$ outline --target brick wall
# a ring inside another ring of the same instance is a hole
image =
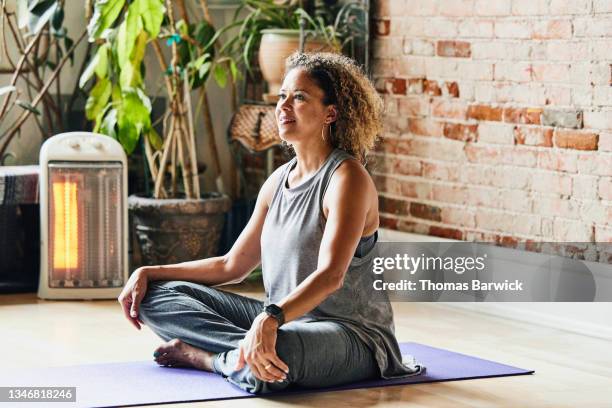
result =
[[[612,242],[612,0],[378,0],[373,7],[373,79],[386,104],[386,125],[382,141],[371,157],[371,169],[380,194],[381,225],[394,229],[471,241],[478,240],[512,246],[519,242],[542,241],[569,242]]]

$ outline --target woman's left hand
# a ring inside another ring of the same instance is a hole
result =
[[[278,323],[275,319],[264,313],[256,317],[250,329],[247,333],[244,339],[240,342],[238,363],[235,369],[239,370],[243,368],[245,363],[249,365],[254,375],[259,379],[267,382],[284,381],[289,370],[288,366],[277,356],[275,347],[277,338]]]

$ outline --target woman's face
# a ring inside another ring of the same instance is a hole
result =
[[[336,111],[333,105],[325,106],[323,103],[324,93],[303,69],[293,68],[286,76],[281,87],[275,112],[280,138],[287,142],[292,143],[307,140],[313,137],[321,137],[322,128],[335,120]]]

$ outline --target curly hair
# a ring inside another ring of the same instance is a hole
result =
[[[305,53],[295,52],[286,59],[285,75],[295,68],[303,69],[324,92],[323,104],[328,105],[335,104],[338,112],[337,119],[331,126],[331,141],[332,146],[342,149],[353,156],[365,165],[368,152],[373,148],[378,136],[382,130],[383,102],[373,85],[357,64],[350,58],[339,54],[323,52],[313,53]]]

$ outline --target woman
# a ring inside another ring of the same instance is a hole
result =
[[[231,250],[224,256],[172,265],[143,267],[133,273],[119,298],[126,317],[139,329],[142,322],[167,341],[154,352],[155,361],[164,366],[186,366],[218,373],[250,393],[266,393],[294,385],[308,387],[332,386],[372,378],[394,378],[421,373],[422,369],[410,356],[403,362],[394,333],[392,310],[388,301],[372,302],[372,260],[379,222],[377,191],[362,163],[381,128],[382,101],[369,81],[348,57],[326,53],[310,54],[296,53],[287,59],[285,76],[276,109],[280,138],[294,149],[295,157],[272,174],[261,188],[253,215]],[[218,290],[212,286],[243,280],[261,262],[267,298],[265,302]]]

